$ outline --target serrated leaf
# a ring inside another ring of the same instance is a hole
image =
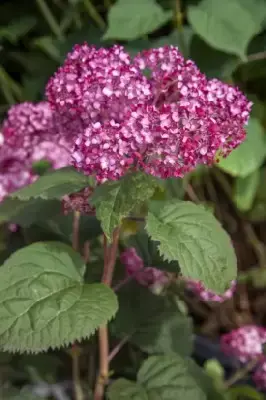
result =
[[[24,227],[28,227],[33,223],[44,219],[48,219],[55,215],[59,214],[62,209],[60,202],[56,200],[30,199],[29,201],[25,201],[18,199],[14,199],[8,198],[0,203],[0,223],[10,222],[16,223]]]
[[[219,50],[238,55],[240,58],[245,59],[248,45],[253,37],[262,30],[262,25],[266,15],[265,4],[263,0],[230,0],[203,0],[197,5],[192,5],[188,7],[188,19],[195,32],[203,38],[210,45]]]
[[[104,36],[104,39],[132,40],[137,39],[154,31],[166,24],[172,17],[172,11],[166,11],[153,0],[135,0],[134,2],[131,0],[119,0],[109,9],[108,16],[108,28]]]
[[[23,188],[11,194],[10,197],[14,199],[27,200],[32,198],[53,199],[61,199],[64,195],[73,193],[79,191],[85,187],[90,185],[90,178],[80,173],[73,168],[65,167],[66,168],[59,169],[46,174],[38,178],[38,180],[30,185]]]
[[[141,173],[134,173],[128,175],[117,181],[107,182],[97,187],[94,192],[91,198],[91,204],[96,207],[96,214],[101,223],[103,230],[108,238],[111,239],[112,232],[121,222],[124,217],[128,216],[131,211],[137,206],[143,203],[152,196],[159,183],[152,176]]]
[[[17,251],[4,263],[0,270],[0,289],[1,293],[0,312],[1,325],[0,330],[0,347],[7,351],[18,352],[38,352],[57,347],[64,346],[92,335],[99,326],[107,322],[117,312],[117,302],[116,297],[110,288],[101,284],[83,284],[83,275],[85,267],[81,256],[66,245],[58,242],[39,242]]]
[[[146,288],[142,287],[134,282],[132,282],[118,291],[119,310],[115,318],[111,324],[111,328],[114,334],[121,338],[129,336],[129,341],[136,345],[144,351],[150,354],[171,353],[177,353],[183,356],[187,356],[191,354],[192,350],[192,326],[190,318],[182,314],[174,304],[169,304],[164,296],[157,296],[152,293]]]
[[[266,152],[266,148],[264,132],[263,128],[258,120],[251,118],[247,127],[247,138],[239,147],[232,151],[230,155],[226,158],[222,160],[216,165],[221,169],[235,177],[241,177],[243,178],[249,175],[259,168],[263,162],[265,158]]]
[[[139,385],[135,382],[130,381],[126,379],[121,378],[117,380],[108,388],[107,396],[108,395],[108,400],[149,400],[148,396],[144,388]]]
[[[204,392],[198,384],[193,375],[190,374],[188,361],[177,355],[172,356],[168,355],[169,356],[151,356],[143,363],[138,373],[138,381],[147,391],[149,400],[157,399],[168,400],[176,400],[177,398],[189,400],[206,400],[206,396]]]
[[[234,188],[233,199],[238,209],[242,211],[247,211],[251,208],[256,195],[257,190],[258,188],[260,175],[259,170],[255,170],[253,173],[244,178],[239,177],[235,179],[234,184]]]
[[[190,202],[174,201],[170,201],[163,202],[151,202],[149,208],[147,220],[146,230],[153,240],[160,242],[159,249],[161,254],[168,260],[178,260],[182,274],[186,277],[202,281],[206,287],[218,293],[222,293],[227,289],[231,282],[236,276],[236,257],[229,236],[222,228],[220,224],[211,213],[205,210],[202,206],[196,205]]]
[[[140,229],[136,234],[129,237],[126,241],[127,247],[134,247],[139,255],[142,259],[146,267],[152,266],[153,267],[170,272],[176,273],[180,272],[179,265],[177,261],[170,261],[165,260],[161,257],[159,252],[158,247],[159,242],[153,241],[148,235],[144,229]]]

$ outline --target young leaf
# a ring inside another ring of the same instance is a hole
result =
[[[265,158],[266,152],[266,146],[263,128],[258,120],[251,118],[247,127],[247,137],[245,141],[237,148],[226,158],[222,160],[216,165],[221,169],[233,176],[242,178],[246,177],[252,173],[260,167],[263,162]]]
[[[249,43],[254,36],[261,31],[265,16],[265,5],[263,0],[250,1],[250,0],[221,0],[203,0],[197,5],[192,5],[188,7],[188,19],[195,32],[202,37],[205,41],[216,49],[235,54],[244,59],[246,58],[247,48]]]
[[[199,385],[194,376],[190,374],[188,361],[177,355],[167,356],[151,356],[143,363],[138,373],[138,382],[146,389],[149,399],[159,399],[176,400],[177,398],[189,400],[206,400],[206,395]]]
[[[110,9],[108,15],[108,29],[104,36],[104,39],[132,40],[137,39],[154,31],[166,24],[172,17],[172,11],[166,11],[153,0],[118,0]]]
[[[230,283],[236,276],[236,257],[228,235],[222,228],[220,224],[211,213],[202,207],[189,202],[177,202],[173,200],[165,202],[151,202],[149,208],[146,229],[153,240],[160,242],[159,249],[161,255],[168,260],[178,260],[182,274],[186,277],[203,281],[206,287],[222,294],[228,287]]]
[[[24,200],[7,198],[0,203],[0,223],[9,222],[13,222],[25,227],[29,226],[36,221],[40,221],[48,219],[60,213],[62,208],[61,203],[57,200],[45,200],[38,198],[27,201]]]
[[[110,239],[113,231],[120,223],[124,217],[128,216],[132,209],[149,199],[153,194],[159,183],[152,176],[141,173],[132,173],[117,181],[107,182],[97,187],[94,192],[91,198],[91,204],[96,207],[96,214],[101,223],[103,230],[108,238]]]
[[[190,318],[184,315],[178,310],[176,305],[169,304],[164,296],[157,296],[152,293],[146,288],[142,287],[134,282],[132,282],[118,291],[119,310],[111,325],[114,335],[122,338],[126,336],[130,336],[129,341],[136,345],[144,351],[150,354],[157,354],[162,353],[166,354],[173,353],[177,353],[183,356],[189,356],[192,352],[192,326]]]
[[[32,198],[53,199],[61,199],[64,195],[79,191],[85,187],[90,185],[90,178],[80,173],[73,168],[65,167],[66,168],[59,169],[46,174],[38,178],[38,180],[30,185],[23,188],[11,194],[11,198],[23,200],[28,200]]]
[[[259,179],[260,175],[259,170],[255,170],[253,173],[244,178],[239,177],[235,179],[234,186],[234,192],[233,199],[238,209],[244,212],[249,211],[252,206],[253,202],[255,198],[259,183]]]
[[[144,388],[140,385],[136,383],[123,378],[119,378],[121,379],[116,380],[108,389],[107,395],[109,400],[150,400]]]
[[[39,242],[17,251],[4,263],[0,270],[0,318],[2,322],[0,329],[0,347],[6,351],[19,352],[38,352],[57,347],[64,346],[92,335],[99,326],[107,322],[117,312],[117,300],[111,289],[101,284],[83,284],[83,275],[85,268],[82,258],[67,245],[57,242]]]

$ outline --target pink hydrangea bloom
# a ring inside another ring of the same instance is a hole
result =
[[[212,291],[205,288],[202,282],[194,280],[188,279],[186,281],[186,285],[188,289],[194,292],[201,300],[205,301],[222,302],[232,297],[234,293],[236,286],[236,282],[232,280],[230,288],[227,291],[221,295],[219,295]]]
[[[240,361],[244,363],[250,360],[263,354],[263,346],[266,342],[266,331],[264,328],[253,325],[247,325],[234,330],[227,334],[222,335],[221,340],[221,347],[225,354],[230,355],[236,357]]]
[[[142,259],[138,255],[135,248],[132,247],[127,249],[121,254],[120,258],[122,263],[125,267],[127,275],[134,277],[135,280],[142,285],[157,289],[157,288],[165,286],[169,281],[169,279],[164,272],[156,268],[150,267],[145,267]]]
[[[14,149],[4,145],[0,149],[0,201],[2,201],[7,195],[16,190],[32,182],[33,178],[33,175],[26,160],[26,155],[24,150],[20,150],[14,151]]]
[[[50,140],[55,133],[53,118],[53,113],[48,102],[43,102],[35,103],[25,102],[12,106],[9,110],[7,116],[3,124],[2,132],[5,139],[5,143],[13,147],[17,148],[21,147],[22,148],[31,150],[32,146],[33,146],[44,140]]]
[[[72,131],[74,140],[73,165],[88,174],[95,174],[99,182],[108,179],[118,179],[130,169],[140,169],[161,178],[173,176],[181,177],[199,164],[209,164],[214,162],[218,152],[222,155],[226,155],[246,138],[243,126],[247,123],[251,105],[240,91],[215,79],[209,80],[201,73],[192,61],[185,60],[177,48],[170,46],[144,51],[132,60],[121,46],[115,46],[109,49],[96,49],[85,44],[80,46],[75,46],[63,65],[50,80],[47,87],[47,96],[59,120],[64,120]],[[149,70],[151,76],[146,76],[145,69]],[[72,123],[77,127],[72,130]]]
[[[257,388],[261,390],[266,390],[266,360],[264,357],[264,360],[258,364],[258,365],[255,371],[252,376],[252,378]]]
[[[66,149],[59,145],[46,141],[32,147],[32,152],[29,156],[29,153],[23,149],[16,149],[5,144],[0,149],[0,202],[11,193],[31,183],[38,178],[32,171],[32,163],[42,160],[46,160],[49,161],[54,169],[69,165],[70,161],[70,154]]]

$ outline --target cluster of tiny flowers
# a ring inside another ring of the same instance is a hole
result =
[[[138,283],[144,286],[148,287],[157,292],[161,290],[169,281],[169,279],[166,274],[162,271],[156,268],[150,267],[146,267],[142,259],[138,255],[135,248],[131,247],[126,249],[121,255],[120,258],[122,263],[125,267],[126,272],[127,276],[134,278]]]
[[[194,294],[198,296],[201,300],[209,302],[222,302],[232,297],[235,291],[236,286],[236,282],[232,280],[230,288],[224,293],[220,295],[212,291],[205,288],[202,282],[189,279],[186,280],[186,285],[187,289],[191,290]]]
[[[67,57],[64,64],[49,81],[46,92],[48,100],[55,113],[57,122],[63,132],[72,138],[74,146],[72,154],[73,165],[87,174],[94,174],[99,182],[109,179],[118,179],[129,171],[138,168],[150,174],[163,178],[172,176],[181,177],[199,164],[209,164],[215,162],[217,154],[226,155],[243,141],[245,137],[244,126],[248,121],[251,104],[239,90],[214,79],[208,81],[192,61],[186,60],[173,45],[141,52],[132,60],[122,46],[114,46],[108,49],[97,49],[85,44],[80,46],[75,46],[73,50]]]
[[[221,340],[221,347],[224,353],[230,356],[234,357],[244,364],[254,359],[257,359],[257,363],[253,372],[252,377],[257,388],[262,390],[266,390],[266,358],[264,354],[264,347],[266,344],[266,329],[255,325],[248,325],[239,328],[227,334],[222,335]]]
[[[222,335],[221,340],[221,348],[225,354],[233,356],[239,360],[240,362],[245,363],[258,356],[263,355],[263,346],[266,342],[266,329],[259,327],[255,325],[247,325],[234,330],[227,334]]]
[[[44,102],[34,104],[26,102],[11,107],[3,124],[1,135],[0,148],[0,201],[13,192],[37,179],[37,175],[33,172],[32,167],[34,163],[44,160],[50,162],[51,166],[55,169],[70,165],[70,149],[59,136],[53,122],[53,114],[48,103]]]

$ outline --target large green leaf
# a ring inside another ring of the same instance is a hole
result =
[[[109,39],[132,40],[137,39],[158,29],[170,20],[172,16],[172,11],[166,11],[153,0],[117,0],[115,4],[110,9],[108,15],[108,29],[104,36],[104,39]]]
[[[136,383],[123,378],[121,378],[117,380],[109,387],[107,395],[109,400],[149,400],[149,398],[144,388],[140,385]]]
[[[9,222],[13,222],[18,224],[22,226],[29,226],[36,221],[40,221],[48,219],[55,215],[59,214],[62,210],[62,206],[58,200],[44,200],[39,198],[33,199],[27,200],[29,201],[24,200],[7,198],[0,203],[0,223]]]
[[[179,265],[177,261],[168,261],[163,259],[160,255],[158,248],[159,243],[152,240],[148,235],[144,229],[141,229],[134,235],[129,236],[126,241],[127,247],[134,247],[139,255],[142,259],[146,267],[153,267],[170,272],[177,273],[180,271]]]
[[[149,208],[147,220],[146,230],[153,240],[160,242],[159,248],[161,256],[162,254],[166,260],[178,260],[182,274],[186,277],[203,281],[204,285],[208,288],[220,293],[224,292],[236,276],[236,257],[228,235],[222,228],[220,224],[211,213],[202,206],[196,205],[190,202],[172,201],[163,202],[151,202]]]
[[[262,127],[258,120],[251,118],[247,127],[247,137],[245,141],[237,148],[226,158],[222,160],[216,165],[221,169],[235,177],[246,177],[252,173],[261,166],[265,158],[266,152],[266,146],[264,132]]]
[[[191,375],[188,361],[177,355],[167,356],[151,356],[142,365],[138,373],[138,382],[146,389],[149,400],[174,400],[178,399],[195,400],[206,400],[206,396],[204,392],[193,375]]]
[[[262,25],[266,15],[266,10],[264,0],[203,0],[197,5],[192,5],[188,7],[188,17],[189,21],[196,33],[202,37],[205,41],[216,49],[235,54],[244,59],[246,58],[247,48],[249,43],[254,36],[262,30]]]
[[[59,169],[46,174],[38,178],[38,180],[30,185],[23,188],[11,194],[11,198],[17,198],[21,200],[28,200],[32,198],[53,199],[61,199],[62,196],[76,192],[91,184],[90,178],[80,173],[73,168],[67,167],[65,168]]]
[[[144,351],[151,354],[168,353],[177,353],[184,356],[190,355],[192,351],[192,326],[190,318],[184,315],[178,310],[177,306],[168,302],[164,296],[157,296],[153,294],[146,288],[142,287],[136,283],[132,282],[121,289],[118,293],[119,309],[117,314],[111,325],[114,334],[121,338],[130,335],[129,341],[139,347]]]
[[[152,196],[158,184],[157,180],[151,176],[141,173],[135,173],[127,175],[118,181],[107,182],[97,187],[94,192],[91,198],[91,204],[96,207],[96,214],[101,223],[103,230],[108,238],[110,239],[113,231],[120,223],[124,217],[128,216],[133,209],[147,200]]]
[[[260,178],[259,170],[255,170],[254,172],[246,177],[242,178],[239,177],[235,179],[234,186],[234,190],[233,199],[235,203],[239,210],[243,211],[247,211],[251,208],[255,198],[259,183],[259,176]]]
[[[1,40],[3,38],[8,40],[13,44],[15,44],[35,26],[37,22],[36,18],[32,16],[24,16],[12,21],[6,26],[0,28],[0,36]]]
[[[117,312],[117,302],[116,297],[110,288],[101,284],[83,284],[83,275],[85,267],[81,256],[66,245],[58,242],[39,242],[17,251],[6,261],[0,269],[0,318],[2,322],[0,329],[0,347],[7,351],[30,352],[38,352],[61,346],[65,346],[72,342],[92,335],[99,326],[107,322]]]

